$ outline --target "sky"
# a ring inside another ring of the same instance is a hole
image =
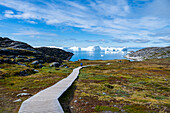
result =
[[[170,46],[170,0],[0,0],[0,37],[8,37],[14,40],[22,41],[27,43],[33,46],[46,46],[69,47],[73,46],[84,47],[90,46],[117,47],[141,47]]]

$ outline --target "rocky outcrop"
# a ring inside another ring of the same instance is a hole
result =
[[[1,36],[0,39],[0,47],[3,48],[9,48],[22,49],[28,50],[35,51],[34,48],[26,43],[18,41],[15,41],[10,39],[6,37],[2,38]]]
[[[73,55],[73,53],[69,52],[67,52],[63,50],[56,48],[55,48],[41,47],[39,48],[35,48],[36,50],[40,52],[44,55],[47,55],[52,57],[59,58],[63,60],[69,60]]]
[[[63,50],[55,48],[49,48],[45,47],[35,48],[26,43],[18,41],[15,41],[10,39],[6,37],[2,38],[1,36],[0,39],[0,55],[2,56],[6,55],[7,56],[14,56],[11,58],[9,58],[5,60],[4,59],[0,59],[0,63],[11,62],[11,59],[13,59],[12,63],[23,62],[32,62],[36,60],[40,61],[44,61],[39,63],[43,63],[48,62],[48,63],[55,62],[59,62],[61,64],[62,61],[65,60],[69,60],[73,55],[73,53],[67,52]],[[30,56],[33,57],[31,60]],[[8,60],[10,61],[7,61]]]
[[[147,59],[157,59],[170,57],[170,46],[166,47],[150,47],[139,50],[135,52],[131,52],[125,56],[126,58],[131,59],[138,61],[141,61]]]

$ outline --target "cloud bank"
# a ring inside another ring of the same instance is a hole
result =
[[[159,41],[169,43],[170,37],[170,12],[170,0],[136,0],[132,1],[128,0],[89,0],[85,1],[79,0],[81,1],[57,0],[58,1],[50,0],[38,0],[34,1],[30,0],[1,0],[0,5],[11,8],[3,11],[3,16],[6,18],[23,20],[29,23],[33,24],[37,24],[37,21],[46,23],[47,25],[51,25],[55,26],[59,25],[68,26],[79,28],[83,31],[89,32],[91,33],[110,36],[113,42],[124,43],[132,42],[137,43],[144,43],[155,42]],[[108,42],[103,39],[99,40],[84,40],[89,43],[94,42]],[[23,33],[16,33],[13,35],[20,35]]]

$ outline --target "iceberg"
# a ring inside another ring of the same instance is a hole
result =
[[[108,53],[114,53],[115,51],[115,53],[119,52],[123,52],[128,51],[128,48],[126,47],[119,48],[113,47],[108,47],[94,46],[90,46],[83,48],[84,47],[81,48],[76,46],[70,47],[62,47],[50,46],[46,46],[52,48],[57,48],[62,49],[66,51],[72,52],[77,51],[85,51],[98,52],[102,51]]]
[[[102,51],[101,50],[100,46],[94,46],[92,50],[93,51],[98,52]]]

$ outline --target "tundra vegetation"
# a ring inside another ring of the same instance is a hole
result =
[[[170,58],[163,59],[152,59],[139,62],[135,61],[131,62],[127,60],[115,60],[99,61],[101,60],[95,61],[81,61],[84,65],[95,64],[99,64],[95,66],[91,66],[81,69],[79,77],[75,82],[71,88],[60,98],[60,100],[66,112],[86,113],[97,112],[101,112],[103,113],[107,111],[112,112],[123,112],[132,113],[165,112],[170,112],[170,85],[169,87],[170,79]],[[69,62],[70,67],[77,67],[80,62]],[[69,92],[72,91],[72,93]]]
[[[61,67],[51,67],[50,64],[52,63],[45,63],[41,64],[41,68],[37,63],[37,65],[33,65],[32,62],[21,62],[25,60],[22,58],[15,59],[15,62],[19,62],[17,60],[21,61],[17,64],[11,62],[14,59],[8,59],[10,58],[7,59],[10,60],[10,63],[5,63],[5,62],[0,64],[0,113],[17,113],[22,102],[31,96],[44,89],[56,83],[62,79],[68,76],[72,71],[72,69],[70,68],[65,68],[65,66]],[[2,62],[2,60],[5,61],[4,58],[9,56],[6,55],[2,55],[0,59]],[[27,56],[27,60],[28,59],[34,58],[34,56]],[[26,93],[29,95],[22,95],[22,93]],[[18,99],[22,99],[21,100],[17,102]]]
[[[147,60],[139,62],[131,62],[127,60],[111,60],[101,61],[103,60],[91,61],[89,60],[83,61],[70,62],[66,61],[62,63],[66,65],[59,67],[50,67],[50,63],[43,63],[41,68],[37,66],[32,65],[31,62],[20,62],[26,66],[22,65],[5,63],[0,64],[0,112],[5,113],[17,112],[22,102],[31,96],[35,94],[41,90],[46,88],[54,84],[60,80],[68,76],[72,71],[71,70],[79,66],[81,62],[84,65],[96,65],[94,66],[90,66],[82,69],[78,78],[70,88],[64,93],[60,99],[60,101],[66,113],[67,112],[87,113],[94,112],[103,112],[107,111],[116,112],[134,112],[138,113],[157,112],[170,112],[169,81],[170,69],[170,57],[165,59],[155,59]],[[25,95],[16,96],[21,93],[29,93],[30,95]],[[22,100],[18,102],[13,102],[18,99]],[[28,56],[28,58],[32,58],[35,56]],[[1,56],[1,59],[4,59],[4,56]]]

